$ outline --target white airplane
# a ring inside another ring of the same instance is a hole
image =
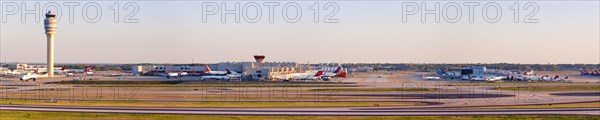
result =
[[[438,80],[442,78],[435,76],[426,76],[422,75],[422,78],[428,80]]]
[[[237,74],[237,72],[233,71],[229,71],[227,68],[227,71],[212,71],[208,65],[205,66],[206,71],[203,72],[202,75],[222,75],[233,74]]]
[[[1,72],[1,74],[8,75],[19,75],[22,73],[15,70],[8,70],[6,71]]]
[[[242,76],[242,75],[236,72],[232,71],[231,72],[228,68],[227,70],[226,68],[227,74],[225,75],[231,78],[241,78]]]
[[[54,68],[54,73],[57,74],[62,74],[66,72],[67,72],[66,67],[64,66],[60,68]],[[47,73],[47,69],[41,69],[43,70],[35,69],[39,72],[38,73],[46,74]]]
[[[224,79],[228,79],[226,80],[233,78],[241,78],[241,74],[237,73],[237,72],[226,69],[226,71],[212,71],[208,65],[206,66],[205,67],[206,71],[200,74],[203,76],[208,76],[204,78],[211,78]],[[227,76],[227,78],[226,78],[222,76]]]
[[[183,75],[187,75],[189,73],[181,71],[179,72],[171,72],[169,67],[168,69],[167,67],[167,72],[166,76],[168,79],[173,78],[179,78],[183,76]]]
[[[229,79],[233,78],[225,75],[208,75],[204,76],[201,76],[201,80],[207,80],[211,79],[220,80],[231,80]]]
[[[21,81],[25,80],[26,81],[31,80],[36,81],[38,77],[38,75],[34,73],[35,74],[27,73],[29,74],[19,76],[19,77]]]
[[[524,72],[524,75],[533,75],[534,74],[532,69],[530,72]]]
[[[549,77],[542,76],[542,77],[527,75],[519,75],[515,76],[515,79],[518,80],[531,80],[535,81],[540,80],[550,80]]]
[[[341,71],[341,67],[337,67],[337,69],[335,71],[331,72],[324,72],[322,76],[325,77],[330,77],[328,78],[335,77],[345,77],[346,75],[346,73]]]
[[[233,78],[241,78],[242,76],[242,75],[236,72],[231,71],[228,69],[226,69],[226,73],[224,74],[206,74],[201,76],[201,80],[211,79],[224,80],[229,80]]]
[[[505,76],[488,76],[486,80],[489,81],[497,81],[508,78]]]
[[[319,71],[313,74],[309,73],[299,73],[289,74],[287,78],[291,78],[295,80],[316,80],[321,79],[319,78],[323,75],[323,71]]]
[[[92,71],[96,68],[93,66],[89,66],[85,69],[66,69],[66,66],[62,66],[64,67],[60,69],[62,70],[60,71],[64,72],[76,74],[77,73],[84,73],[88,75],[94,74],[93,73]]]
[[[479,81],[496,81],[501,80],[507,77],[503,76],[499,76],[489,75],[485,75],[483,76],[469,76],[470,80]]]
[[[285,75],[272,75],[271,78],[279,80],[288,80],[289,78]]]
[[[559,75],[555,75],[554,77],[551,77],[547,75],[544,76],[542,76],[541,79],[542,80],[555,82],[558,81],[565,81],[569,78],[568,77],[567,75],[564,79],[562,77],[561,79]]]
[[[470,80],[477,81],[490,81],[487,76],[469,76]]]
[[[55,67],[54,72],[59,74],[67,72],[66,67],[67,66],[64,66],[60,68],[56,68]]]
[[[177,73],[174,72],[170,72],[166,74],[166,76],[168,79],[173,78],[178,78],[181,76]]]
[[[24,80],[26,81],[31,80],[36,81],[38,77],[38,75],[39,69],[37,69],[32,73],[28,73],[24,75],[19,76],[19,78],[22,82]]]
[[[181,71],[179,74],[179,75],[184,76],[188,76],[189,74],[189,73]]]

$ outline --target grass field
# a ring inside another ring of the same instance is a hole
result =
[[[495,89],[499,90],[512,90],[531,91],[600,91],[600,85],[581,85],[577,86],[537,86],[519,87],[501,87]]]
[[[502,119],[519,120],[595,120],[600,119],[600,116],[579,116],[557,115],[528,115],[508,116],[504,115],[490,116],[234,116],[212,115],[183,115],[161,114],[125,114],[103,113],[87,113],[65,112],[42,112],[20,111],[12,111],[2,110],[0,113],[0,120],[22,120],[26,119],[45,120],[80,120],[84,119],[89,120],[142,120],[147,119],[170,120],[336,120],[340,119],[347,120],[385,120],[389,119],[400,120],[498,120]]]
[[[558,104],[554,104],[536,105],[531,105],[507,106],[497,106],[483,107],[479,107],[482,108],[493,108],[512,109],[519,109],[540,108],[600,108],[600,102],[590,102],[588,103],[576,103]]]
[[[58,84],[91,84],[95,85],[108,84],[180,84],[186,82],[184,81],[61,81],[57,82],[53,82],[53,83]]]
[[[426,103],[420,102],[159,102],[137,101],[61,101],[53,102],[45,101],[23,100],[12,99],[8,100],[1,100],[0,104],[32,105],[52,105],[75,106],[118,106],[122,107],[125,106],[148,107],[210,107],[214,108],[237,107],[339,107],[346,106],[350,107],[371,106],[395,106],[422,105],[426,105]]]
[[[390,92],[407,91],[411,92],[414,91],[436,91],[436,89],[420,88],[338,88],[334,89],[315,89],[309,90],[307,91],[318,92]]]
[[[566,85],[575,84],[585,84],[583,83],[562,82],[512,82],[508,81],[510,82],[454,82],[439,84],[442,86],[519,86],[536,85],[540,85],[557,84],[568,84]]]

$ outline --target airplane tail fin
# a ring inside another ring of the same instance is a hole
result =
[[[227,73],[228,74],[232,74],[232,72],[228,69],[226,69]]]
[[[85,70],[89,71],[90,70],[94,70],[95,68],[95,66],[88,66]]]
[[[207,72],[211,71],[210,67],[207,65],[205,66],[206,72]]]
[[[342,72],[338,74],[337,73],[337,77],[346,77],[347,76],[347,72]]]
[[[319,71],[314,75],[317,77],[321,76],[322,74],[323,76],[323,71]]]
[[[341,71],[341,67],[337,67],[337,69],[333,72],[335,73],[339,73]]]
[[[64,71],[66,69],[66,65],[65,65],[60,69]]]
[[[586,69],[585,72],[586,76],[587,75],[589,74],[589,70]]]
[[[534,70],[533,69],[528,73],[533,74]]]
[[[36,74],[38,74],[39,70],[39,68],[38,68],[33,72]]]

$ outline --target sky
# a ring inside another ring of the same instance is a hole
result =
[[[399,1],[345,1],[317,2],[319,7],[310,7],[315,5],[313,1],[282,1],[256,2],[240,1],[240,22],[235,22],[235,14],[220,15],[221,9],[213,14],[209,11],[216,6],[220,8],[224,5],[231,13],[236,1],[219,2],[201,1],[170,1],[153,0],[149,1],[97,1],[61,2],[52,3],[41,1],[39,7],[35,7],[36,1],[2,1],[0,8],[0,62],[32,62],[43,63],[46,59],[46,38],[43,27],[43,14],[28,14],[23,9],[45,13],[45,6],[59,5],[60,11],[48,6],[60,16],[55,41],[55,63],[212,63],[233,61],[253,61],[252,55],[266,55],[265,61],[286,61],[304,63],[473,63],[513,63],[534,64],[585,63],[600,64],[600,1],[553,1],[517,2],[519,7],[513,7],[516,1],[473,1],[479,5],[473,8],[472,23],[469,19],[469,7],[464,5],[473,3],[440,1],[440,22],[435,22],[435,14],[422,15],[422,9],[411,15],[411,7],[424,7],[431,13],[436,1],[421,2]],[[269,7],[264,4],[280,4],[273,8],[272,23],[269,19]],[[79,4],[73,8],[72,22],[69,19],[68,5]],[[317,22],[315,23],[315,10],[319,11]],[[500,18],[495,7],[501,8]],[[515,10],[520,13],[515,17]],[[225,24],[220,20],[226,18]],[[301,16],[296,20],[298,12]],[[34,20],[40,18],[39,23]],[[260,7],[260,18],[258,13]],[[458,13],[460,7],[460,18]]]

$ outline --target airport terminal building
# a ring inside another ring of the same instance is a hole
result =
[[[255,62],[221,62],[221,63],[206,65],[213,71],[224,71],[228,70],[237,72],[241,74],[243,79],[273,79],[273,76],[277,75],[281,75],[293,73],[300,73],[305,72],[313,69],[309,66],[304,66],[294,62],[264,62],[265,56],[263,55],[254,55]],[[203,72],[207,71],[206,66],[169,66],[166,65],[162,66],[132,66],[132,70],[134,75],[144,75],[161,74],[169,72],[186,72],[192,75],[198,75]]]
[[[8,69],[17,71],[22,72],[26,71],[41,70],[45,71],[47,67],[46,66],[48,65],[41,65],[25,64],[11,64],[13,65],[8,65]]]
[[[472,66],[468,67],[461,67],[460,71],[461,75],[482,75],[486,73],[487,69],[485,66]]]

